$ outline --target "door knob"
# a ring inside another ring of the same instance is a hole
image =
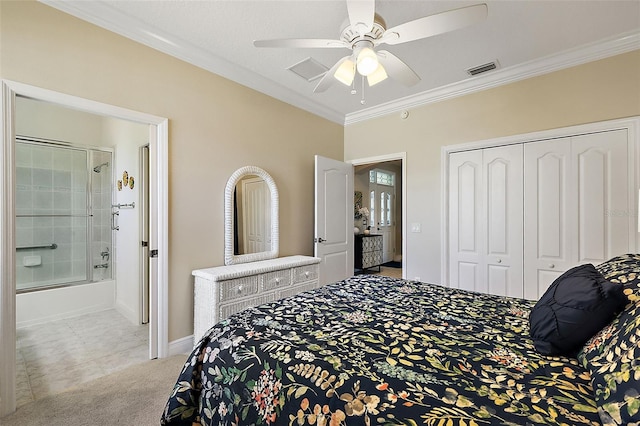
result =
[[[552,269],[556,266],[554,264],[550,264],[549,267],[550,268]]]
[[[503,261],[501,259],[497,259],[497,263],[501,263]]]
[[[325,242],[326,240],[320,237],[319,238],[315,238],[314,241],[320,243]]]

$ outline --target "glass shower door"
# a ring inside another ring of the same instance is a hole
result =
[[[91,150],[22,139],[16,141],[16,291],[21,292],[67,285],[79,284],[111,278],[112,238],[110,220],[112,192],[111,187],[111,152]],[[102,164],[102,168],[94,168]]]

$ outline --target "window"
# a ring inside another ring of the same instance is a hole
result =
[[[395,189],[395,173],[388,171],[377,169],[369,171],[369,196],[370,222],[371,226],[376,227],[379,232],[381,228],[392,226],[394,221],[393,212],[393,204]]]
[[[395,175],[394,173],[381,170],[371,170],[369,173],[369,182],[372,183],[384,185],[389,186],[394,186],[394,179]]]
[[[374,226],[377,222],[376,219],[376,215],[375,190],[371,190],[373,191],[370,191],[370,197],[369,203],[370,207],[370,225]]]

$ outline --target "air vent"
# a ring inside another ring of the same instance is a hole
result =
[[[328,68],[312,58],[309,57],[300,62],[293,65],[286,69],[291,71],[297,75],[310,82],[320,77],[329,70]]]
[[[498,63],[499,62],[495,61],[494,62],[490,62],[482,65],[467,69],[467,73],[472,76],[473,76],[487,72],[495,69],[498,68]]]

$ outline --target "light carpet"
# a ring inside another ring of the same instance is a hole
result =
[[[150,360],[83,384],[60,393],[45,397],[20,407],[16,412],[0,420],[1,426],[41,426],[128,425],[144,426],[149,425],[159,426],[160,417],[187,356],[183,354],[163,359]]]

